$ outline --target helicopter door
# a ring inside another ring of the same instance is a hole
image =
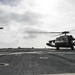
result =
[[[68,36],[60,36],[60,42],[63,43],[68,43]]]
[[[72,45],[73,43],[74,38],[70,35],[68,38],[69,44]]]
[[[68,36],[60,36],[60,37],[56,39],[55,45],[60,47],[64,47],[68,45]]]
[[[69,43],[68,36],[67,35],[63,37],[65,43],[68,44]]]

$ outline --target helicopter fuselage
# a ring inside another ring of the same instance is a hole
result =
[[[74,45],[75,46],[74,40],[75,40],[72,35],[64,35],[59,37],[58,37],[54,40],[50,40],[49,43],[47,43],[48,46],[55,47],[58,49],[60,48],[58,47],[71,47],[72,50]]]

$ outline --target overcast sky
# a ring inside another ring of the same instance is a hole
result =
[[[27,32],[32,31],[62,31],[71,30],[75,29],[75,0],[0,0],[0,26],[5,28],[2,30],[0,30],[0,47],[5,47],[3,48],[10,47],[20,47],[18,46],[23,47],[47,47],[46,44],[49,40],[57,38],[55,37],[51,34],[43,35],[45,34],[32,34]],[[74,34],[73,32],[73,36],[75,36]]]

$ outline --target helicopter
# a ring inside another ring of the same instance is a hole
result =
[[[59,47],[69,47],[73,50],[74,50],[75,42],[74,43],[75,39],[72,35],[66,35],[71,32],[67,31],[63,31],[65,32],[59,32],[57,33],[65,34],[63,35],[58,37],[54,40],[50,40],[49,43],[46,43],[47,46],[56,47],[57,50],[59,50]]]
[[[29,33],[33,33],[34,34],[38,33],[39,35],[39,33],[46,34],[51,34],[49,33],[53,34],[57,34],[56,33],[62,36],[56,37],[57,38],[53,40],[49,40],[48,43],[45,44],[48,46],[55,47],[58,51],[60,47],[64,47],[67,48],[65,47],[69,48],[69,47],[73,50],[74,50],[75,42],[75,38],[71,35],[66,35],[68,34],[72,31],[75,31],[75,30],[72,30],[70,31],[57,32],[51,32],[37,31],[29,31]]]

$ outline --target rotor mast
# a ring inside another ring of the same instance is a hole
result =
[[[65,34],[65,35],[69,33],[69,31],[65,31],[61,33],[64,34]]]

